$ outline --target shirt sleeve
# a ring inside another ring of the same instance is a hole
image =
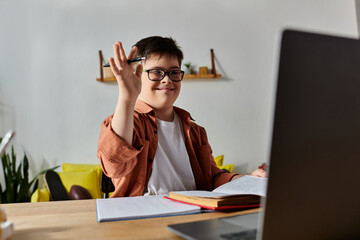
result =
[[[131,145],[126,142],[119,136],[114,132],[111,126],[111,122],[114,115],[108,117],[102,122],[98,144],[97,155],[100,161],[103,170],[106,175],[111,178],[120,178],[126,175],[131,172],[136,164],[137,160],[136,156],[142,151],[143,145],[139,137],[137,135],[135,130],[134,132],[133,145]]]

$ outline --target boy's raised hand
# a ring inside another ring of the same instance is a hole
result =
[[[127,61],[129,59],[135,57],[137,51],[137,47],[133,47],[127,58],[121,42],[116,42],[113,47],[114,53],[114,58],[109,58],[110,67],[117,80],[118,85],[119,89],[119,98],[125,101],[130,101],[134,102],[137,98],[140,93],[141,89],[141,78],[142,70],[143,68],[141,63],[137,65],[134,73],[132,64],[128,64]]]
[[[267,177],[267,172],[265,170],[261,169],[257,169],[253,171],[249,174],[246,175],[249,175],[259,177],[267,178],[265,177]],[[232,179],[232,181],[237,179],[245,175],[235,175]]]
[[[267,172],[265,170],[261,169],[257,169],[250,173],[251,176],[254,176],[266,178],[267,176]]]

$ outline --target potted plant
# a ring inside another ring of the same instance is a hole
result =
[[[38,176],[44,173],[51,169],[46,169],[38,174],[30,181],[28,172],[29,168],[29,162],[25,153],[23,159],[17,167],[16,160],[16,155],[14,151],[14,147],[12,145],[11,151],[11,155],[4,153],[1,159],[4,176],[5,184],[5,189],[2,188],[0,183],[0,203],[6,203],[29,202],[31,195],[38,187]],[[60,166],[55,166],[57,167],[51,168],[52,171]],[[33,189],[30,193],[30,190],[33,185]],[[0,143],[2,140],[0,137]]]
[[[183,64],[185,67],[185,74],[191,74],[192,72],[192,68],[191,70],[192,67],[190,62],[185,63]]]

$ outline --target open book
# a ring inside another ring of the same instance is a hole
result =
[[[260,198],[265,196],[266,192],[267,178],[263,178],[247,175],[230,182],[220,186],[212,191],[174,191],[169,193],[169,199],[180,202],[200,206],[204,208],[216,210],[236,208],[240,208],[257,207],[260,205]]]
[[[96,199],[96,207],[97,221],[99,222],[114,221],[136,219],[147,218],[160,217],[181,215],[199,213],[201,212],[201,208],[198,206],[184,204],[176,202],[166,199],[163,196],[159,195],[157,196],[149,196],[127,197],[104,199]]]

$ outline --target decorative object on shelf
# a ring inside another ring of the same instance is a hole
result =
[[[208,73],[208,68],[205,66],[201,66],[203,67],[199,67],[199,75],[207,75]]]
[[[112,71],[110,66],[109,61],[105,61],[105,59],[102,59],[103,68],[105,73],[105,78],[115,78],[115,76]],[[101,54],[102,56],[102,53]]]
[[[212,49],[210,49],[211,56],[212,70],[212,75],[213,73],[215,78],[216,75],[216,71],[214,57],[214,50]]]
[[[214,50],[210,48],[211,60],[212,67],[210,75],[207,66],[206,69],[202,67],[199,68],[199,74],[186,74],[184,75],[184,79],[213,79],[222,77],[222,75],[221,74],[217,74],[215,66],[214,55]],[[206,70],[206,74],[205,72]]]
[[[192,72],[192,67],[190,62],[185,63],[183,64],[185,67],[184,71],[185,69],[185,74],[191,74]]]
[[[115,76],[111,70],[111,68],[109,67],[104,67],[105,73],[105,78],[115,78]]]
[[[97,81],[103,82],[106,81],[116,81],[116,79],[111,70],[110,67],[103,67],[104,63],[104,60],[101,49],[100,51],[99,49],[99,53],[100,69],[100,78],[97,78]]]

